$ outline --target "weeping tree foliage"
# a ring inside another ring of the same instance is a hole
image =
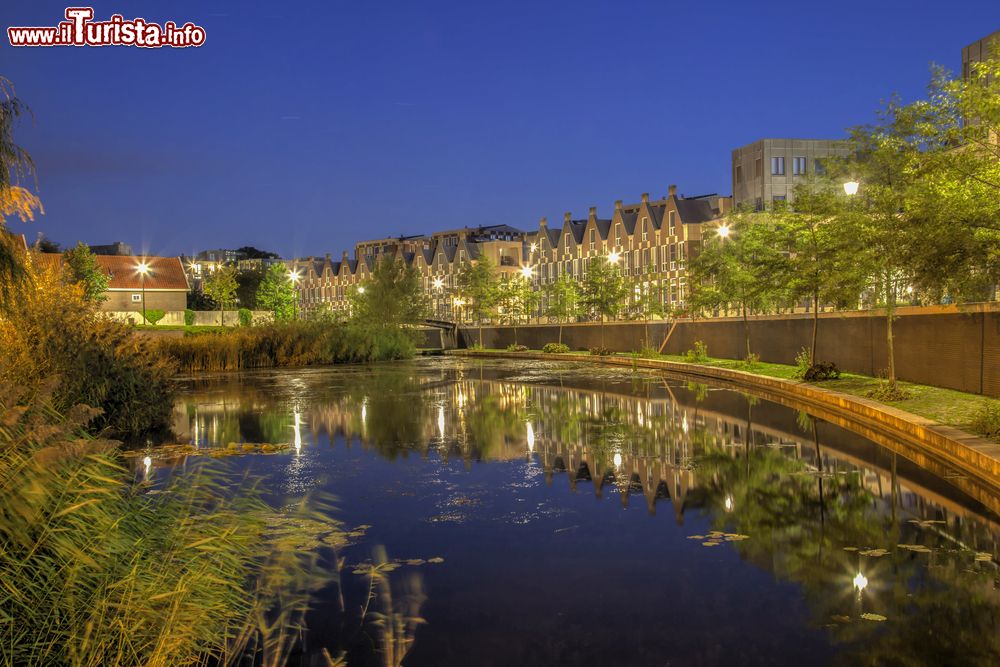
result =
[[[41,203],[37,196],[24,187],[24,183],[34,178],[34,164],[31,156],[14,141],[14,128],[23,115],[27,115],[31,112],[16,95],[13,85],[8,79],[0,77],[0,311],[5,310],[11,302],[16,286],[30,278],[25,268],[24,248],[19,239],[6,233],[6,218],[17,217],[23,222],[33,220],[35,213],[43,211]]]
[[[64,279],[70,284],[77,284],[81,287],[85,299],[95,303],[100,303],[106,300],[109,278],[100,268],[97,263],[96,258],[87,245],[79,241],[76,246],[63,252]]]
[[[742,210],[735,212],[716,229],[728,232],[709,234],[703,243],[700,253],[689,261],[689,272],[692,289],[690,303],[692,307],[703,310],[734,309],[742,316],[747,360],[753,356],[748,315],[766,312],[787,297],[788,259],[782,251],[787,249],[772,211],[755,212]]]

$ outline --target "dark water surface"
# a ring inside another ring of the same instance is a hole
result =
[[[337,517],[349,527],[370,525],[361,541],[342,550],[343,575],[317,594],[301,664],[320,664],[320,650],[347,651],[350,665],[647,665],[1000,664],[1000,576],[997,569],[1000,520],[951,484],[853,433],[765,400],[655,374],[554,362],[473,361],[441,358],[378,366],[270,371],[185,380],[174,418],[178,441],[208,447],[247,442],[292,443],[287,453],[227,459],[261,477],[275,500],[320,490],[336,495]],[[361,621],[371,581],[355,571],[358,562],[382,562],[381,546],[392,564]]]

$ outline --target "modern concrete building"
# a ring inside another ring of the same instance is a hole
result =
[[[1000,29],[991,34],[973,42],[962,49],[962,74],[963,78],[969,78],[972,63],[984,61],[989,55],[991,48],[995,48],[997,44],[1000,44]]]
[[[91,252],[96,255],[119,256],[129,256],[134,255],[131,245],[120,241],[116,241],[106,245],[88,245]]]
[[[851,153],[850,143],[844,140],[796,139],[771,138],[757,141],[732,151],[732,164],[733,204],[737,207],[748,205],[760,211],[774,201],[793,200],[793,188],[807,176],[819,172],[823,169],[822,161],[827,158],[845,158]]]

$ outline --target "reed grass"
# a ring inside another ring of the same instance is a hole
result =
[[[247,369],[318,365],[340,363],[380,361],[412,357],[416,349],[412,337],[403,329],[369,329],[350,323],[305,322],[274,323],[261,327],[235,328],[224,332],[189,335],[179,338],[163,339],[157,343],[160,353],[175,364],[183,372],[233,371]]]

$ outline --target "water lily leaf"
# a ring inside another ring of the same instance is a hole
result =
[[[846,551],[851,552],[858,551],[858,547],[849,546],[843,547],[843,550]]]
[[[990,553],[982,552],[977,552],[975,555],[975,560],[981,562],[992,561],[992,556]]]
[[[704,535],[691,535],[686,537],[688,538],[686,539],[694,539],[703,540],[707,537]]]
[[[404,562],[408,565],[421,565],[425,563],[425,559],[414,558],[412,559],[408,559]]]
[[[728,535],[727,533],[726,541],[740,541],[745,540],[751,537],[748,535],[742,534],[738,534]]]
[[[889,552],[885,549],[878,548],[861,551],[858,553],[863,556],[874,557],[880,557],[885,555]]]
[[[866,620],[880,622],[887,620],[887,617],[880,614],[872,613],[863,613],[860,617]]]
[[[444,562],[444,558],[440,557],[434,557],[427,559],[428,564],[429,563],[435,564],[439,564]]]
[[[850,616],[842,615],[834,615],[830,617],[834,621],[838,623],[848,623],[852,620]]]
[[[717,541],[707,541],[702,543],[702,546],[708,547],[717,546],[721,544],[721,542]]]

